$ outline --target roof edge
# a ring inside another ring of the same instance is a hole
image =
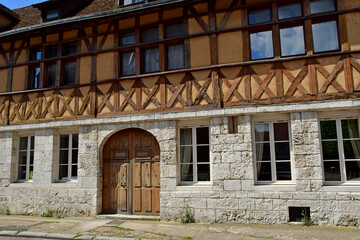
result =
[[[18,34],[42,29],[44,28],[58,26],[70,23],[82,22],[83,21],[104,18],[121,14],[129,13],[153,8],[157,7],[162,6],[173,4],[192,1],[193,2],[197,2],[197,0],[160,0],[139,4],[132,6],[124,7],[119,9],[103,12],[74,17],[47,22],[31,26],[16,29],[7,31],[0,33],[0,39],[6,37]]]

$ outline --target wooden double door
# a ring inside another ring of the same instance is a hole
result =
[[[109,138],[104,147],[103,156],[103,212],[108,213],[146,215],[160,215],[160,149],[157,141],[154,136],[144,130],[132,128],[120,131]]]

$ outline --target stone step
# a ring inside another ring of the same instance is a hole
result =
[[[118,214],[100,214],[96,216],[96,218],[101,219],[119,220],[138,220],[155,221],[160,221],[160,216],[155,216],[137,215],[136,215]]]

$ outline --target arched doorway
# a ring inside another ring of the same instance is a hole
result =
[[[132,128],[120,131],[116,133],[108,139],[104,146],[103,155],[103,212],[108,213],[146,215],[160,215],[160,147],[155,137],[145,130]]]

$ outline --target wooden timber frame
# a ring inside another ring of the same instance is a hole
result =
[[[360,51],[350,51],[345,15],[360,12],[360,8],[345,9],[343,0],[337,0],[337,11],[310,15],[309,0],[303,0],[303,16],[284,21],[276,18],[277,5],[284,1],[272,1],[262,4],[250,5],[242,4],[240,0],[232,0],[229,8],[216,9],[217,0],[186,2],[165,8],[161,7],[127,15],[80,23],[75,27],[66,26],[50,29],[47,33],[31,32],[21,35],[21,40],[15,37],[0,38],[0,53],[5,63],[0,70],[7,70],[6,92],[0,93],[0,124],[4,125],[85,118],[104,117],[131,114],[179,111],[265,104],[273,104],[358,98],[360,94],[360,81],[356,77],[360,70]],[[315,54],[312,41],[311,22],[327,20],[337,20],[340,46],[338,51]],[[306,55],[282,58],[280,54],[279,26],[298,24],[304,25]],[[261,30],[265,28],[272,29],[274,38],[274,59],[250,61],[250,49],[249,32]],[[227,63],[219,63],[219,34],[240,32],[242,36],[242,61]],[[184,36],[165,40],[163,12],[169,8],[183,8]],[[12,91],[13,81],[13,70],[17,67],[25,66],[24,88],[29,89],[29,66],[35,64],[41,65],[40,80],[40,89]],[[158,14],[159,41],[140,44],[139,33],[144,26],[139,26],[140,14],[149,14],[154,13]],[[200,37],[209,37],[210,64],[198,67],[191,64],[191,40]],[[184,42],[185,69],[166,71],[166,46],[178,42]],[[37,61],[29,61],[30,37],[41,36],[42,55],[48,46],[58,45],[59,57]],[[160,72],[146,74],[142,74],[141,49],[158,45],[160,58]],[[124,31],[135,31],[137,43],[131,46],[119,46],[119,21],[130,17],[135,17],[135,27]],[[273,15],[272,22],[248,26],[247,9],[259,8],[272,7]],[[136,57],[136,75],[124,77],[120,76],[120,53],[135,49]],[[113,53],[113,78],[98,80],[98,55],[105,53]],[[75,84],[62,86],[63,78],[62,70],[64,62],[76,60],[77,70]],[[91,57],[90,83],[80,84],[80,58]],[[56,61],[57,67],[55,87],[47,87],[45,65]],[[69,42],[78,42],[78,53],[70,56],[62,56],[63,48]],[[241,11],[241,26],[233,27],[226,27],[234,11]],[[189,33],[189,19],[194,19],[202,31],[195,33]],[[77,36],[67,40],[63,39],[64,31],[77,30]],[[105,41],[113,34],[113,44],[111,48],[104,48]],[[52,34],[58,34],[58,41],[47,43],[46,38]],[[207,10],[198,12],[197,3],[207,3]],[[99,34],[97,27],[101,24],[108,24],[107,29]],[[22,51],[26,52],[26,62],[17,62]],[[9,42],[11,46],[5,51],[2,44]],[[84,31],[85,26],[92,29],[91,34]]]

